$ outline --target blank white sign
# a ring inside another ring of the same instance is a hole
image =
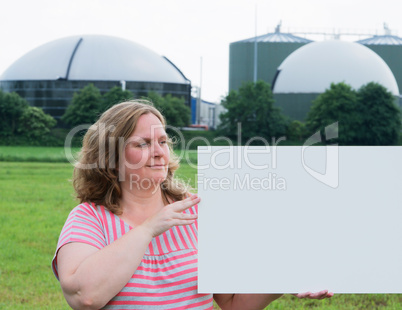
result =
[[[402,293],[402,147],[301,147],[279,146],[275,147],[203,147],[198,149],[198,193],[202,200],[199,205],[199,236],[198,289],[199,293],[294,293],[327,289],[335,293]]]

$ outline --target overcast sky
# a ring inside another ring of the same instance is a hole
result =
[[[91,34],[111,35],[131,40],[169,58],[191,81],[193,85],[200,85],[200,60],[202,56],[202,95],[205,100],[219,102],[221,97],[226,95],[228,90],[229,43],[255,36],[255,28],[258,35],[274,31],[275,26],[282,20],[282,33],[291,30],[312,31],[316,30],[332,32],[342,31],[367,32],[383,34],[383,23],[386,22],[395,35],[402,35],[402,21],[401,12],[402,4],[400,0],[303,0],[206,0],[200,1],[182,0],[8,0],[0,0],[0,74],[17,59],[34,48],[49,41],[70,35]],[[352,38],[343,37],[347,40]]]

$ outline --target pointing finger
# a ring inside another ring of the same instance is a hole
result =
[[[195,205],[200,202],[201,199],[198,196],[194,195],[190,197],[178,202],[176,202],[172,204],[174,211],[179,212],[185,211],[187,209]]]

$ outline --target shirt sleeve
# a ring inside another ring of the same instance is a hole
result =
[[[88,204],[80,204],[71,211],[64,225],[60,234],[56,250],[52,262],[52,269],[57,279],[59,280],[57,266],[57,255],[60,248],[66,244],[72,242],[78,242],[88,244],[97,248],[100,249],[107,245],[103,226],[95,208]]]

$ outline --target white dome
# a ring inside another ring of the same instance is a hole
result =
[[[370,82],[376,82],[382,85],[395,95],[399,96],[399,91],[396,80],[388,66],[381,57],[367,47],[357,43],[335,40],[331,41],[315,42],[303,46],[295,51],[286,58],[278,68],[279,72],[273,88],[273,93],[322,93],[329,88],[331,83],[338,83],[343,82],[352,86],[352,88],[357,89]]]
[[[11,65],[1,76],[0,80],[55,80],[59,78],[73,80],[141,81],[152,82],[176,83],[187,84],[188,80],[183,75],[169,60],[134,42],[119,38],[100,35],[84,35],[68,37],[49,42],[30,51]]]

